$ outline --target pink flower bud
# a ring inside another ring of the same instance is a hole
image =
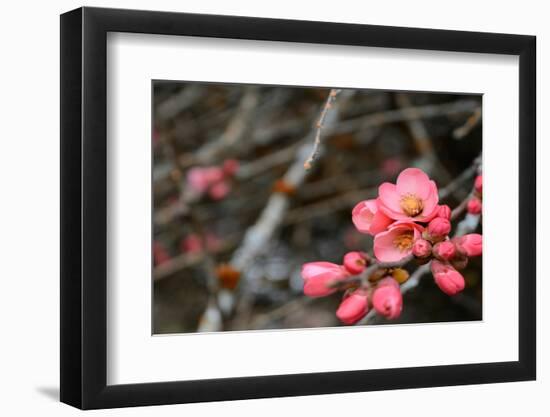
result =
[[[433,249],[433,252],[436,257],[441,260],[448,261],[454,257],[456,253],[456,249],[454,244],[450,241],[444,241],[436,244]]]
[[[402,296],[399,284],[392,278],[388,277],[381,280],[373,294],[372,299],[373,306],[377,313],[389,319],[395,319],[401,314],[402,308]]]
[[[366,268],[367,263],[365,258],[361,252],[353,251],[355,252],[348,252],[344,257],[343,264],[347,271],[351,274],[356,275],[361,273]]]
[[[425,258],[431,255],[432,251],[432,246],[430,242],[424,239],[420,238],[414,241],[413,245],[412,252],[415,257],[421,258]]]
[[[438,210],[437,217],[440,217],[445,219],[450,220],[451,216],[451,212],[452,212],[449,206],[447,205],[440,205]]]
[[[302,268],[301,274],[304,281],[304,294],[311,297],[320,297],[329,295],[333,293],[338,289],[332,288],[329,286],[336,281],[344,279],[349,275],[345,269],[341,266],[330,262],[311,262],[303,265]]]
[[[214,200],[220,200],[226,197],[227,195],[230,191],[230,187],[228,183],[224,181],[223,181],[213,184],[208,191],[209,196]]]
[[[239,168],[239,163],[237,160],[233,159],[228,159],[223,162],[222,168],[224,173],[229,176],[234,176],[238,170]]]
[[[196,167],[190,169],[187,174],[187,185],[197,193],[203,193],[208,189],[209,185],[209,180],[205,172],[204,168]]]
[[[478,175],[475,180],[474,184],[474,188],[477,193],[482,194],[482,175]]]
[[[482,252],[482,234],[468,234],[455,239],[454,240],[457,247],[460,252],[469,257],[481,256]]]
[[[478,198],[474,197],[468,201],[467,205],[467,209],[468,213],[473,214],[480,214],[482,210],[482,203]]]
[[[153,246],[153,254],[155,266],[166,262],[170,260],[171,258],[169,253],[165,246],[160,242],[158,241],[154,241]]]
[[[201,252],[203,248],[202,241],[199,235],[193,233],[185,237],[181,242],[181,248],[182,252],[196,253]]]
[[[465,286],[465,281],[463,276],[455,269],[451,265],[435,260],[433,260],[431,264],[431,269],[436,283],[441,290],[448,295],[455,295],[463,290]]]
[[[204,168],[204,174],[208,180],[210,184],[213,184],[217,182],[222,181],[224,177],[224,173],[222,168],[215,166],[211,167]]]
[[[187,174],[187,185],[191,188],[196,192],[201,194],[207,191],[212,185],[222,181],[224,174],[222,169],[217,167],[194,167],[189,170]]]
[[[337,310],[336,315],[340,321],[346,324],[354,324],[363,318],[368,313],[368,303],[367,294],[360,290],[354,292],[350,295],[344,298]]]
[[[451,224],[449,220],[441,217],[437,217],[431,221],[428,225],[428,233],[431,237],[436,238],[441,238],[446,236],[451,230]]]

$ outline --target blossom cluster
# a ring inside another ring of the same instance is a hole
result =
[[[372,235],[374,239],[373,245],[374,259],[361,252],[351,252],[345,255],[342,265],[326,262],[311,262],[303,265],[304,293],[309,296],[316,297],[329,295],[341,289],[345,290],[343,299],[335,315],[344,323],[352,324],[362,319],[372,306],[377,313],[390,319],[399,317],[403,304],[400,284],[408,279],[408,272],[400,267],[415,259],[417,264],[430,263],[435,283],[445,294],[454,295],[465,289],[465,279],[459,271],[465,268],[470,257],[480,256],[482,252],[482,236],[478,234],[450,237],[452,227],[451,220],[452,212],[449,206],[439,204],[439,193],[436,183],[418,168],[407,168],[400,173],[395,184],[386,182],[379,187],[378,198],[359,202],[352,211],[352,221],[359,232]],[[481,213],[482,178],[480,174],[475,180],[474,188],[466,206],[469,213],[476,215]]]
[[[187,174],[187,184],[197,195],[207,195],[214,200],[220,200],[226,197],[229,193],[231,189],[230,179],[235,175],[239,168],[238,160],[228,159],[220,166],[195,167],[190,169]]]

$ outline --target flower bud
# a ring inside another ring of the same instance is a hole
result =
[[[438,243],[434,245],[433,252],[436,257],[441,260],[447,261],[452,259],[455,255],[456,251],[455,245],[450,241],[444,241]]]
[[[392,270],[391,275],[399,284],[402,284],[408,280],[410,276],[408,271],[402,268],[396,268]]]
[[[482,175],[478,175],[475,180],[474,184],[474,188],[477,193],[482,194]]]
[[[354,324],[363,318],[368,313],[368,301],[366,291],[358,290],[344,298],[337,310],[336,315],[340,321],[346,324]]]
[[[428,233],[432,238],[437,239],[442,238],[448,235],[451,230],[451,224],[449,220],[441,217],[437,217],[431,221],[428,225]]]
[[[233,159],[228,159],[223,162],[222,168],[225,175],[231,176],[235,175],[239,168],[239,163],[237,160]]]
[[[482,253],[482,234],[468,234],[455,239],[454,240],[456,245],[459,251],[465,255],[471,257],[480,256]]]
[[[432,246],[430,242],[424,239],[420,238],[415,240],[413,244],[412,251],[413,255],[418,258],[425,258],[430,256],[432,252]]]
[[[208,191],[209,196],[214,200],[220,200],[226,197],[229,193],[231,188],[230,188],[229,184],[224,181],[223,181],[216,183],[211,186],[211,187]]]
[[[334,282],[345,279],[348,275],[347,271],[342,266],[328,262],[311,262],[303,265],[302,268],[301,274],[304,281],[304,294],[311,297],[320,297],[329,295],[335,292],[338,289],[330,287]]]
[[[448,295],[455,295],[463,290],[465,286],[465,281],[463,276],[450,265],[434,259],[431,264],[431,269],[436,283],[441,290]]]
[[[449,206],[447,205],[440,205],[437,213],[437,217],[440,217],[449,220],[451,219],[451,212],[452,212]]]
[[[482,211],[482,202],[477,197],[473,197],[468,201],[467,205],[467,209],[468,213],[476,215],[481,213]]]
[[[367,264],[365,257],[359,252],[356,251],[352,252],[348,252],[344,257],[343,264],[347,271],[351,274],[356,275],[361,273],[365,268]]]
[[[402,308],[402,296],[399,284],[391,277],[388,277],[381,280],[378,285],[373,294],[372,299],[373,306],[377,313],[389,319],[395,319],[401,314]]]

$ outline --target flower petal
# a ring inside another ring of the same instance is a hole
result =
[[[417,168],[407,168],[401,172],[397,179],[396,185],[397,193],[401,195],[411,194],[416,196],[421,199],[427,198],[430,193],[430,180],[427,174],[423,171]]]

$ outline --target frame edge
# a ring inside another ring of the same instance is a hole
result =
[[[60,401],[81,409],[82,405],[82,323],[82,301],[81,297],[82,283],[81,269],[82,265],[81,246],[81,198],[82,194],[81,175],[81,159],[82,151],[81,138],[82,116],[82,19],[83,13],[81,8],[60,15],[60,189],[60,239],[61,243],[60,254]]]

